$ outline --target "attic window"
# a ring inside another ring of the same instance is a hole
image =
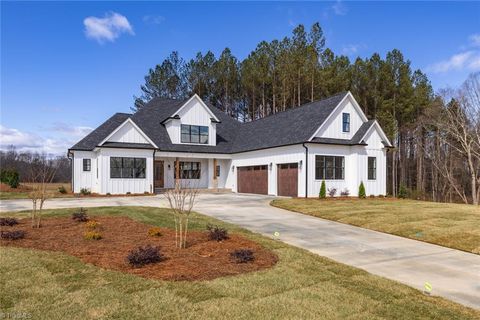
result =
[[[209,129],[207,126],[185,125],[181,124],[181,142],[184,143],[208,144],[209,136]]]
[[[343,132],[350,132],[350,114],[348,113],[344,113],[342,114],[343,126]]]

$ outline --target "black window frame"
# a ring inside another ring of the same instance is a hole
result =
[[[342,113],[342,132],[346,133],[350,132],[350,113]]]
[[[126,157],[110,157],[110,179],[146,179],[146,158]]]
[[[345,180],[345,157],[343,156],[315,155],[315,180]]]
[[[91,170],[91,159],[89,158],[84,158],[83,161],[83,171],[86,172],[90,172]]]
[[[180,161],[179,164],[180,179],[191,180],[199,180],[201,177],[201,162],[191,161]],[[177,179],[177,174],[175,169],[174,174],[174,179]]]
[[[209,127],[207,126],[181,124],[181,133],[180,131],[181,139],[181,143],[205,144],[209,144]]]
[[[376,180],[377,178],[377,173],[376,175],[377,167],[377,158],[375,157],[368,157],[367,162],[367,176],[368,180]],[[370,162],[373,160],[373,163]],[[373,167],[372,165],[373,164]]]
[[[221,167],[220,165],[216,165],[215,172],[215,176],[216,178],[220,177],[221,171]]]

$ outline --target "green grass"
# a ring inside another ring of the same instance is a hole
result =
[[[191,225],[193,229],[204,230],[206,223],[214,223],[259,242],[279,256],[279,262],[274,268],[258,272],[198,282],[177,282],[150,280],[132,275],[103,269],[82,263],[79,259],[63,254],[16,248],[0,247],[0,307],[2,312],[12,314],[26,312],[34,319],[222,319],[340,319],[475,319],[480,317],[479,312],[441,298],[425,296],[419,291],[406,286],[333,261],[305,251],[199,214],[194,214]],[[89,215],[124,215],[143,222],[158,226],[172,227],[171,215],[167,209],[138,207],[88,208]],[[73,210],[69,209],[45,210],[47,216],[69,215]],[[10,213],[3,216],[26,216],[26,213]]]
[[[480,207],[471,205],[438,203],[422,201],[386,199],[360,199],[342,200],[328,199],[324,200],[316,199],[280,199],[272,201],[272,205],[281,208],[352,225],[436,244],[473,253],[480,254]]]

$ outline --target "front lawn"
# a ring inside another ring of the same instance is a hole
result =
[[[473,253],[480,254],[480,207],[471,205],[438,203],[422,201],[395,199],[308,199],[296,198],[294,199],[280,199],[272,201],[273,206],[314,216],[400,236],[436,244]]]
[[[7,185],[2,183],[0,185],[0,200],[19,199],[29,199],[29,194],[35,184],[33,183],[22,183],[16,188],[11,188]],[[46,190],[55,198],[72,197],[75,195],[71,191],[70,183],[47,183]],[[68,193],[60,193],[59,188],[63,186]]]
[[[333,261],[308,252],[199,214],[194,214],[190,225],[193,230],[204,230],[207,223],[216,224],[227,228],[232,234],[239,234],[259,243],[276,254],[279,259],[276,265],[270,269],[205,281],[174,281],[152,280],[129,274],[99,268],[63,253],[42,251],[20,248],[0,247],[0,312],[11,315],[26,313],[33,319],[146,319],[310,319],[314,318],[331,319],[472,319],[480,317],[479,312],[442,298],[427,296],[412,288]],[[145,223],[162,227],[173,228],[172,217],[168,209],[139,207],[105,207],[87,209],[90,216],[126,216]],[[72,213],[71,208],[44,211],[49,216],[64,216]],[[26,216],[27,213],[6,213],[1,216]]]

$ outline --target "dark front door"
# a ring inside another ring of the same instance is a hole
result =
[[[277,169],[277,190],[279,196],[283,196],[298,197],[298,163],[288,163],[286,164],[278,164]]]
[[[163,188],[164,186],[164,162],[162,161],[155,161],[154,164],[154,187],[157,188]]]
[[[266,165],[259,165],[261,166],[237,167],[237,180],[238,192],[241,193],[268,194],[268,171]]]

